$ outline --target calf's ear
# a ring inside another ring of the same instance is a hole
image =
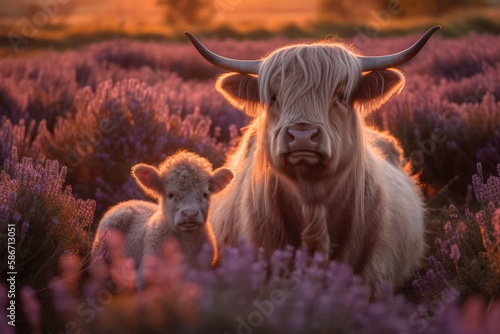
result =
[[[132,166],[132,175],[135,181],[139,187],[146,195],[156,199],[158,199],[164,191],[160,177],[159,171],[156,167],[141,163]]]
[[[378,108],[382,105],[393,95],[401,91],[405,83],[405,79],[402,73],[396,69],[383,69],[362,74],[362,76],[358,85],[353,93],[353,101],[357,108],[359,110],[363,113],[368,113]]]
[[[234,176],[231,170],[226,168],[220,168],[213,172],[214,173],[212,177],[209,182],[209,191],[212,193],[217,193],[224,189],[230,182],[233,178]]]
[[[248,115],[252,117],[257,116],[257,108],[260,103],[258,85],[258,78],[252,75],[233,73],[228,73],[220,76],[216,82],[216,88],[231,105],[238,109],[243,111]]]

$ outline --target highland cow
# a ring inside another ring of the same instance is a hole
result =
[[[367,57],[356,54],[341,43],[324,42],[294,45],[277,49],[262,60],[244,61],[222,57],[208,50],[190,32],[186,34],[200,53],[213,64],[232,73],[224,74],[217,79],[216,88],[232,104],[254,118],[247,128],[236,151],[229,157],[225,165],[236,173],[236,177],[226,189],[214,199],[209,219],[213,226],[218,245],[235,245],[238,238],[244,238],[269,253],[290,244],[296,247],[304,246],[313,251],[322,252],[326,258],[348,263],[376,292],[384,280],[397,286],[407,279],[424,254],[424,208],[419,187],[404,165],[404,158],[397,140],[364,125],[364,116],[381,105],[404,86],[404,75],[393,67],[403,64],[415,56],[439,27],[434,27],[410,48],[395,54],[377,57]]]
[[[141,282],[142,272],[141,264],[144,257],[150,255],[161,256],[161,247],[168,238],[173,238],[177,240],[187,262],[195,265],[197,256],[205,243],[210,243],[212,247],[212,264],[217,260],[217,249],[212,229],[207,222],[207,216],[209,208],[210,195],[218,192],[225,188],[234,176],[228,168],[221,168],[212,172],[212,166],[208,160],[190,152],[182,151],[167,158],[157,167],[141,163],[132,167],[132,175],[137,184],[146,195],[155,199],[157,203],[139,200],[131,200],[118,204],[105,213],[99,225],[94,245],[94,252],[102,245],[101,237],[106,230],[119,230],[125,235],[125,246],[127,255],[134,259],[139,270],[139,286]]]

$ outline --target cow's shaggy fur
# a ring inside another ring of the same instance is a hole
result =
[[[404,169],[404,159],[398,142],[391,136],[366,127],[363,120],[364,116],[403,88],[404,78],[399,70],[389,69],[362,73],[359,59],[341,43],[319,43],[289,46],[275,51],[262,61],[258,76],[231,73],[222,75],[215,86],[231,103],[255,118],[242,138],[238,149],[228,159],[226,165],[235,172],[237,178],[214,200],[210,218],[219,245],[234,245],[240,236],[270,252],[289,244],[323,252],[331,259],[346,262],[376,291],[384,280],[399,286],[418,264],[424,252],[424,209],[419,189],[414,180]],[[291,126],[313,126],[318,129],[316,156],[309,154],[294,160],[287,142],[286,131]]]
[[[148,255],[161,256],[161,246],[169,238],[174,238],[178,241],[180,249],[184,254],[187,261],[194,264],[203,244],[208,243],[212,246],[213,263],[217,258],[217,249],[211,226],[206,223],[209,206],[210,194],[220,192],[233,178],[232,172],[225,167],[212,172],[212,166],[208,160],[190,152],[181,151],[163,161],[158,168],[144,164],[137,164],[132,169],[132,175],[138,186],[149,196],[157,200],[158,204],[146,201],[132,200],[118,204],[106,212],[99,225],[94,245],[94,252],[102,245],[101,237],[106,230],[118,230],[125,234],[125,244],[127,256],[133,257],[139,269],[139,282],[142,270],[140,265],[144,257]]]

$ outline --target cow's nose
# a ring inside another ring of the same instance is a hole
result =
[[[182,218],[187,219],[191,218],[195,218],[197,216],[198,212],[198,210],[194,209],[181,209],[181,212]]]
[[[291,127],[287,129],[287,134],[288,144],[292,152],[293,151],[315,151],[320,140],[319,129],[318,127],[306,127],[308,128],[300,127]]]

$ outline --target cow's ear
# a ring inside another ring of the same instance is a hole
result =
[[[222,74],[216,81],[216,88],[224,97],[228,101],[236,108],[242,110],[250,116],[255,117],[257,112],[257,107],[260,102],[259,97],[258,82],[258,78],[252,75],[233,73]]]
[[[396,69],[383,69],[362,74],[360,81],[353,94],[353,101],[362,112],[370,112],[384,104],[393,94],[400,92],[404,85],[405,79],[402,73]]]
[[[162,185],[161,179],[160,178],[159,171],[156,167],[141,163],[132,166],[132,175],[134,179],[137,184],[145,194],[155,199],[158,199],[164,191]]]
[[[212,177],[209,182],[209,190],[211,193],[215,193],[219,192],[225,188],[230,182],[232,180],[234,176],[231,170],[227,168],[220,168],[213,172],[214,173]]]

